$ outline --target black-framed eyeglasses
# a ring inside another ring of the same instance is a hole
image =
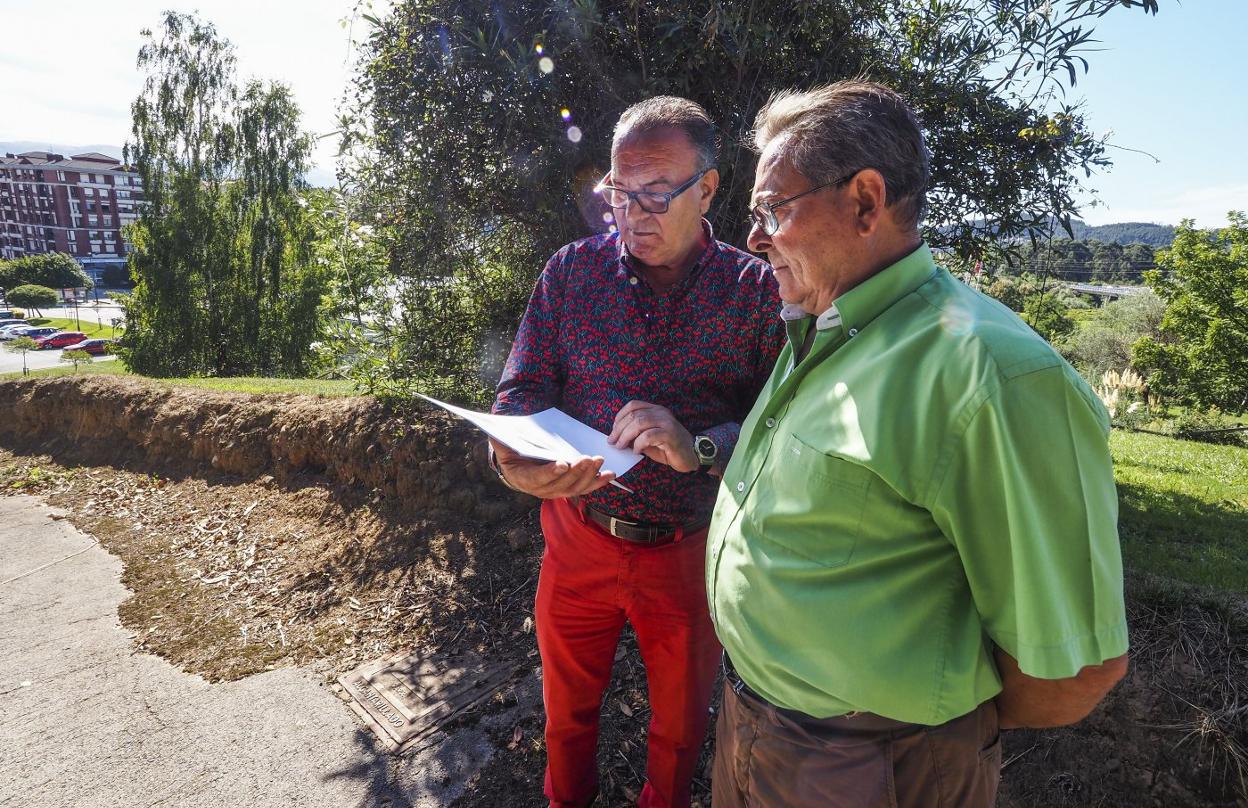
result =
[[[596,188],[610,207],[618,209],[625,207],[630,199],[641,207],[643,211],[653,214],[662,214],[668,211],[672,199],[678,196],[691,187],[714,167],[707,167],[702,169],[687,181],[671,191],[665,192],[630,191],[605,184],[605,179]]]
[[[830,186],[838,186],[846,183],[863,169],[858,169],[835,180],[818,185],[807,190],[774,203],[760,202],[751,208],[751,214],[748,221],[751,225],[760,227],[766,235],[771,236],[778,231],[780,224],[774,210],[807,195],[811,194]]]

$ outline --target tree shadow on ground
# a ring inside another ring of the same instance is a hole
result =
[[[1211,503],[1183,493],[1130,483],[1120,483],[1118,487],[1120,502],[1119,524],[1125,560],[1132,567],[1194,585],[1243,596],[1248,594],[1248,511],[1233,502]]]

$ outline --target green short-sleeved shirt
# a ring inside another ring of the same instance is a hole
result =
[[[858,710],[931,726],[964,714],[1001,691],[990,643],[1003,647],[1032,677],[1063,678],[1127,651],[1115,485],[1108,448],[1109,416],[1091,389],[1061,357],[1013,313],[937,268],[925,246],[841,296],[826,314],[788,322],[790,342],[745,424],[721,486],[708,541],[707,588],[717,633],[743,679],[771,703],[822,718]],[[793,350],[815,326],[819,329],[808,354],[794,369]]]

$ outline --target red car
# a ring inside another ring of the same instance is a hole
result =
[[[111,345],[113,341],[109,339],[97,338],[99,339],[88,339],[72,345],[65,346],[64,350],[82,350],[94,355],[103,355],[111,353]]]
[[[36,339],[37,350],[60,348],[79,343],[86,339],[86,335],[81,332],[60,332]]]

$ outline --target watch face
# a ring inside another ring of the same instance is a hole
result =
[[[695,443],[695,450],[701,460],[706,461],[710,461],[714,459],[717,452],[717,448],[713,440],[706,436],[699,436]]]

